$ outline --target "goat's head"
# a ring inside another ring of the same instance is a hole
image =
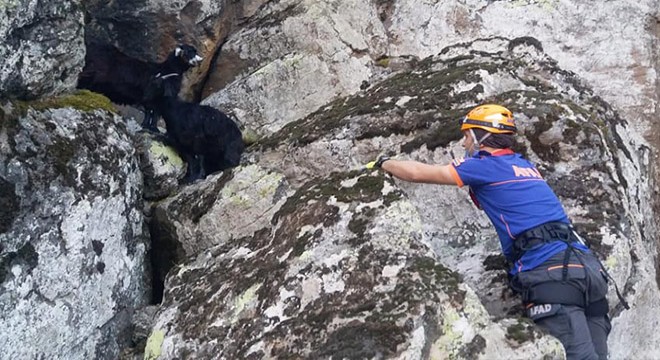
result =
[[[190,66],[196,66],[200,64],[203,58],[197,54],[197,50],[191,45],[181,44],[176,47],[174,53],[177,58],[186,63]]]

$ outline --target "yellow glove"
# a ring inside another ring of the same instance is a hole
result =
[[[364,167],[369,170],[371,170],[375,168],[381,168],[383,163],[388,160],[390,160],[391,159],[387,156],[379,156],[379,157],[377,160],[367,163]]]

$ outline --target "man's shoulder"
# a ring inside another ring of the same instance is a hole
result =
[[[465,163],[466,159],[464,158],[454,158],[451,163],[454,167],[458,167]]]

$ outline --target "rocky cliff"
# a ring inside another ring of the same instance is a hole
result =
[[[164,358],[370,358],[423,359],[564,358],[562,346],[522,317],[518,298],[506,287],[506,273],[494,230],[462,189],[400,182],[360,167],[381,153],[440,164],[462,156],[456,120],[475,104],[494,101],[512,109],[521,130],[515,149],[533,161],[560,198],[578,231],[588,238],[633,307],[624,311],[610,292],[613,330],[608,341],[612,359],[657,357],[659,292],[657,227],[655,223],[657,146],[657,1],[587,3],[574,1],[323,1],[166,2],[2,1],[0,57],[0,199],[0,317],[2,358]],[[206,58],[203,65],[187,75],[182,95],[230,113],[258,140],[247,150],[241,166],[188,186],[177,185],[183,166],[179,157],[155,137],[136,131],[135,117],[95,95],[74,90],[89,41],[108,43],[134,58],[158,62],[178,41],[194,44]]]

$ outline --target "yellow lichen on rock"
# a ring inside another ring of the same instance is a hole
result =
[[[180,167],[184,165],[183,161],[174,148],[157,141],[152,141],[150,145],[149,151],[154,157],[159,158],[163,158],[166,162],[171,164],[175,167]]]
[[[154,330],[150,335],[148,339],[145,347],[144,356],[144,360],[154,360],[158,359],[161,354],[161,347],[164,340],[164,331],[160,330]]]

